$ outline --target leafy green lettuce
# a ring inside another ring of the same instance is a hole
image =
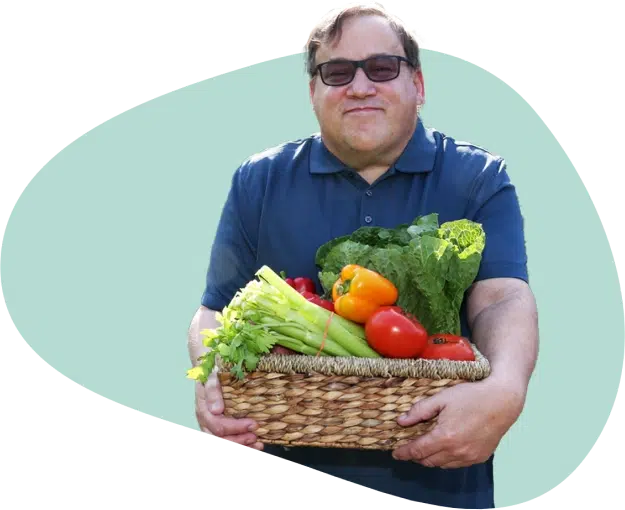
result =
[[[473,282],[478,272],[485,243],[485,233],[480,224],[464,219],[445,223],[439,226],[437,213],[418,217],[410,224],[404,224],[392,229],[377,227],[361,227],[350,235],[336,238],[318,248],[315,264],[320,268],[319,277],[326,295],[330,294],[332,286],[337,279],[342,268],[348,264],[357,264],[378,272],[391,281],[397,287],[399,296],[397,305],[415,316],[431,334],[440,333],[460,334],[460,309],[465,292]]]

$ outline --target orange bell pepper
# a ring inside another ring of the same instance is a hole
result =
[[[394,284],[378,273],[363,267],[351,263],[343,268],[339,278],[333,286],[332,290],[335,312],[342,317],[357,323],[364,324],[371,315],[381,306],[389,306],[395,304],[398,297],[398,291]]]

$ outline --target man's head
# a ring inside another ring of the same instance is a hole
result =
[[[313,29],[307,44],[307,68],[310,78],[310,96],[324,140],[331,150],[340,153],[392,153],[406,144],[414,129],[417,118],[417,109],[424,101],[424,87],[420,64],[418,43],[401,22],[380,7],[363,5],[332,12]],[[370,60],[355,68],[342,60],[360,61],[380,55],[402,58],[389,58]]]

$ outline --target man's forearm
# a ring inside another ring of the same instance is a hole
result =
[[[538,328],[536,304],[532,293],[528,286],[523,285],[507,293],[503,293],[501,297],[484,307],[473,317],[472,326],[472,338],[478,348],[490,362],[492,378],[509,385],[510,388],[525,395],[530,378],[535,366],[538,350]]]
[[[188,349],[190,358],[193,366],[196,366],[198,358],[208,350],[202,343],[202,338],[201,331],[205,329],[213,329],[219,327],[220,323],[215,318],[216,311],[206,308],[208,307],[201,306],[197,311],[192,320],[188,332]]]

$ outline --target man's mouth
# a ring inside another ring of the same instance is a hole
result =
[[[357,108],[352,108],[347,110],[345,113],[357,113],[355,114],[362,113],[371,113],[375,112],[382,111],[381,108],[371,107],[355,107]]]

